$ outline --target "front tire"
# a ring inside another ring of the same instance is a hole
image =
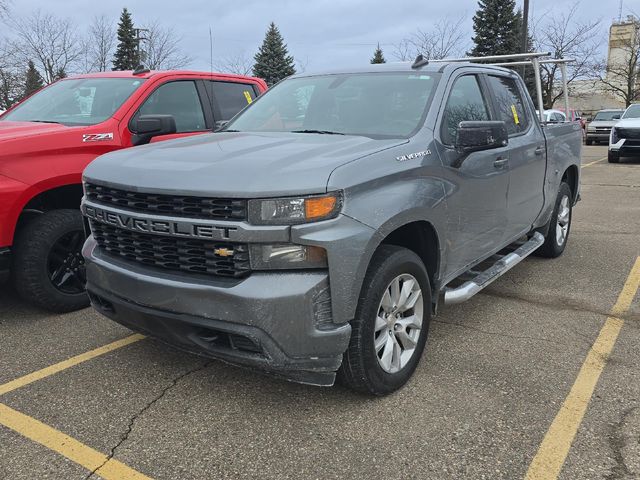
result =
[[[540,256],[551,258],[556,258],[562,254],[566,246],[570,231],[572,216],[573,195],[570,187],[566,182],[562,182],[560,186],[544,244],[535,252]]]
[[[349,346],[344,355],[338,377],[341,382],[353,390],[374,395],[386,395],[399,389],[409,380],[418,365],[426,342],[431,314],[431,293],[428,275],[423,263],[415,253],[402,247],[383,244],[374,255],[365,278],[355,317],[352,323],[352,333]]]
[[[619,161],[620,157],[619,152],[617,152],[609,150],[608,153],[608,163],[619,163]]]
[[[592,145],[593,140],[588,138],[585,141],[586,145],[590,146],[591,145]]]
[[[49,311],[61,313],[77,310],[89,306],[89,301],[85,289],[85,276],[84,261],[81,255],[81,249],[85,239],[82,218],[79,210],[61,209],[46,212],[29,220],[20,230],[16,236],[12,269],[13,282],[19,295],[25,300]]]

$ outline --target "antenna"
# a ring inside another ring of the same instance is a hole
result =
[[[625,0],[620,0],[619,9],[619,13],[618,20],[619,24],[622,20],[623,6],[623,1]]]
[[[212,31],[211,27],[209,27],[210,53],[210,72],[212,75],[213,71],[213,42]]]

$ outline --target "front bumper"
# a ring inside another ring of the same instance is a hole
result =
[[[158,338],[172,345],[194,353],[257,369],[298,382],[319,385],[332,385],[350,338],[351,330],[349,323],[335,324],[325,314],[331,301],[327,271],[299,272],[256,273],[243,280],[227,279],[213,279],[175,273],[160,273],[142,266],[133,267],[100,252],[90,236],[83,249],[87,272],[87,287],[94,307],[106,316],[126,326]]]
[[[609,150],[614,152],[618,152],[620,156],[640,156],[640,140],[633,139],[633,140],[624,139],[620,139],[617,143],[609,145]]]
[[[610,136],[610,131],[602,132],[591,132],[587,131],[586,134],[586,139],[590,140],[607,141],[608,143]]]
[[[3,282],[7,280],[9,275],[11,260],[11,250],[8,246],[4,248],[0,248],[0,282]]]

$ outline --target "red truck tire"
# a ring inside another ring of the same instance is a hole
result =
[[[81,249],[85,239],[82,218],[79,210],[67,209],[50,210],[32,218],[23,225],[17,233],[14,251],[12,274],[15,287],[20,296],[32,303],[47,310],[62,313],[80,309],[89,306],[88,297],[84,289],[84,261],[81,254]]]

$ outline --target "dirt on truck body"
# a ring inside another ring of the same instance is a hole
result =
[[[337,376],[355,390],[383,395],[401,387],[412,375],[424,349],[429,323],[441,297],[452,304],[468,299],[534,251],[546,257],[560,256],[568,242],[572,209],[579,197],[579,169],[582,137],[579,123],[541,125],[522,79],[511,69],[461,62],[427,62],[420,59],[413,64],[372,65],[359,69],[293,76],[278,84],[232,120],[221,133],[188,138],[102,156],[85,170],[83,211],[92,232],[83,250],[87,266],[87,286],[94,308],[116,321],[195,353],[255,368],[296,381],[331,386]],[[141,200],[139,205],[114,201],[132,195]]]

